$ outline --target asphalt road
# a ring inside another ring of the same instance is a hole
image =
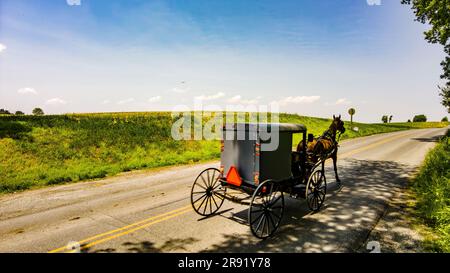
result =
[[[273,238],[262,241],[253,237],[247,225],[247,207],[231,203],[226,201],[218,215],[208,218],[201,218],[191,209],[189,199],[190,188],[196,176],[206,167],[218,167],[218,162],[190,166],[174,167],[148,172],[140,172],[97,181],[79,183],[36,190],[0,197],[0,252],[67,252],[67,244],[76,249],[79,243],[82,252],[352,252],[361,248],[370,231],[376,224],[393,195],[402,189],[408,178],[422,161],[426,153],[435,143],[436,137],[443,135],[447,129],[426,129],[406,131],[372,136],[342,142],[339,154],[339,171],[344,187],[339,190],[334,182],[334,175],[331,168],[327,166],[328,190],[327,199],[321,211],[314,214],[310,213],[304,200],[286,198],[286,208],[282,225]]]

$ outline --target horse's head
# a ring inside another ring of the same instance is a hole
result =
[[[344,121],[341,120],[341,116],[340,114],[337,118],[334,114],[333,116],[333,122],[331,126],[331,128],[334,128],[336,132],[337,131],[341,132],[342,134],[345,133]]]

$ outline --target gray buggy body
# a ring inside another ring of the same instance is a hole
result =
[[[232,166],[236,168],[245,186],[256,186],[261,182],[269,179],[276,180],[283,180],[288,179],[292,176],[291,169],[292,137],[293,133],[302,133],[306,134],[306,129],[305,125],[284,123],[239,123],[235,124],[226,124],[223,128],[223,140],[221,156],[221,169],[223,177],[226,177]],[[264,150],[265,144],[268,144],[271,140],[276,143],[276,137],[269,138],[271,133],[278,133],[278,147],[270,151]]]

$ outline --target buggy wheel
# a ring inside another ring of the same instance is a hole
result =
[[[191,203],[193,208],[196,213],[203,216],[207,216],[211,215],[215,213],[219,210],[222,205],[224,201],[224,196],[226,192],[226,188],[222,186],[222,185],[219,179],[220,177],[220,170],[213,168],[209,168],[200,173],[196,179],[192,187],[191,192]]]
[[[248,219],[251,231],[256,238],[265,239],[271,236],[277,230],[280,225],[284,210],[284,196],[282,192],[278,190],[277,184],[270,180],[268,180],[260,184],[254,192],[250,205]]]
[[[319,211],[323,204],[325,200],[327,187],[326,179],[324,173],[321,169],[315,169],[309,177],[306,189],[306,199],[308,206],[310,210],[315,212]]]

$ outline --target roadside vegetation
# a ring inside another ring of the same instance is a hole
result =
[[[431,232],[425,232],[425,250],[436,252],[450,252],[450,130],[446,135],[433,150],[429,152],[424,163],[418,175],[413,182],[412,187],[417,199],[416,209],[418,215],[424,224],[431,229]]]
[[[220,144],[218,140],[208,141],[204,140],[200,141],[188,140],[176,141],[171,138],[171,126],[174,120],[170,113],[158,112],[124,113],[78,114],[48,116],[34,115],[0,115],[0,193],[15,192],[31,188],[105,177],[127,171],[181,164],[186,164],[216,159],[220,156]],[[365,124],[353,122],[353,126],[347,126],[348,130],[341,138],[344,139],[414,128],[443,127],[449,123],[411,123]],[[329,127],[331,120],[287,114],[280,114],[280,122],[302,123],[308,127],[309,132],[318,135]],[[205,123],[207,119],[193,122]]]

